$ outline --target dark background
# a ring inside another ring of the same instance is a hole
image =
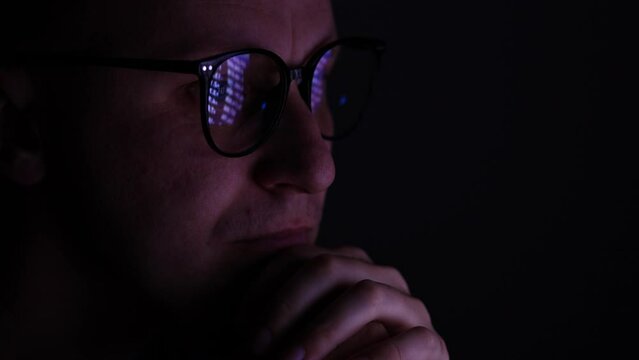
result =
[[[404,273],[415,295],[425,300],[437,329],[447,341],[452,359],[584,359],[637,358],[637,297],[632,291],[637,285],[639,251],[637,225],[636,131],[630,126],[639,118],[626,111],[636,100],[622,89],[626,80],[624,48],[624,25],[612,16],[612,7],[606,1],[555,2],[529,1],[374,1],[334,0],[339,30],[345,35],[375,34],[388,42],[381,78],[368,118],[351,138],[335,145],[337,178],[328,198],[320,244],[353,243],[366,249],[377,262],[396,266]]]

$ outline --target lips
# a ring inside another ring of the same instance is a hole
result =
[[[270,251],[301,244],[309,244],[312,242],[311,235],[311,228],[305,227],[293,228],[248,238],[241,239],[235,242],[238,245],[252,250],[261,251]]]

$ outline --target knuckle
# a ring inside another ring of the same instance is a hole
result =
[[[376,338],[389,335],[389,333],[387,329],[382,323],[377,321],[372,321],[374,322],[371,322],[367,325],[365,330],[365,334],[367,338]]]
[[[402,290],[407,293],[410,293],[408,285],[401,272],[397,268],[390,266],[382,266],[383,270],[392,281],[395,286],[398,286],[399,289]]]
[[[419,338],[426,349],[428,353],[448,356],[447,347],[442,337],[438,333],[431,329],[423,326],[419,326],[411,329],[415,336]]]
[[[439,342],[439,346],[440,350],[441,360],[447,360],[449,359],[449,355],[448,348],[443,338],[438,336]]]
[[[337,274],[340,272],[341,263],[340,259],[332,255],[328,254],[323,254],[315,257],[312,261],[312,266],[313,272],[320,276],[327,277]]]
[[[419,298],[412,296],[411,295],[408,299],[409,302],[409,306],[414,309],[421,314],[425,322],[425,324],[423,325],[431,326],[432,322],[429,311],[423,301]]]
[[[371,259],[367,252],[360,248],[355,246],[348,245],[344,245],[337,247],[335,250],[347,256],[366,260],[371,261]]]
[[[362,301],[369,306],[373,307],[377,307],[381,305],[385,299],[385,295],[384,290],[379,284],[374,281],[369,279],[366,279],[361,281],[356,284],[356,290]]]
[[[381,267],[390,274],[396,277],[402,278],[402,276],[400,272],[396,267],[386,265]]]
[[[418,326],[411,329],[411,330],[416,336],[421,338],[426,342],[430,342],[434,336],[435,335],[436,335],[433,331],[428,328],[424,326]]]

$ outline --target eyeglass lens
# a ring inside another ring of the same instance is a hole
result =
[[[311,106],[313,113],[318,115],[323,137],[331,139],[336,139],[346,136],[352,131],[362,115],[368,98],[377,64],[376,55],[368,49],[364,49],[338,45],[325,53],[320,59],[314,72],[311,90]]]
[[[219,65],[211,77],[208,94],[208,102],[207,106],[209,131],[214,142],[222,151],[230,153],[239,153],[251,147],[265,135],[272,124],[270,119],[278,106],[277,102],[283,86],[283,75],[277,63],[269,56],[257,53],[248,53],[231,57]]]
[[[231,57],[218,65],[211,77],[207,97],[207,118],[209,131],[215,145],[221,150],[227,153],[240,153],[259,143],[270,131],[286,100],[287,94],[284,93],[286,75],[280,64],[270,55],[259,53],[246,53]],[[309,93],[305,95],[313,114],[313,118],[318,121],[323,136],[330,139],[342,137],[352,130],[357,122],[365,105],[377,59],[371,51],[352,48],[338,45],[326,51],[316,64]]]

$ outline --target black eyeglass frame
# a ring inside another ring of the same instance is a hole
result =
[[[298,87],[307,106],[311,108],[311,93],[313,76],[317,65],[328,50],[337,46],[345,46],[364,50],[373,51],[376,56],[376,65],[378,71],[381,62],[381,57],[386,47],[385,43],[380,39],[361,37],[348,37],[331,42],[321,47],[312,55],[304,66],[293,68],[289,67],[280,56],[269,50],[258,48],[247,48],[239,50],[226,52],[199,60],[170,60],[131,58],[114,58],[67,54],[23,53],[11,59],[0,59],[0,66],[99,66],[197,75],[200,83],[200,101],[201,123],[204,135],[210,147],[220,155],[233,158],[247,155],[253,152],[268,140],[278,125],[287,101],[291,81],[299,81]],[[240,152],[230,153],[220,149],[213,139],[209,130],[208,117],[208,103],[207,96],[210,90],[212,76],[217,68],[231,57],[248,53],[266,55],[273,59],[279,68],[283,81],[280,91],[281,101],[273,116],[271,122],[262,136],[254,145]],[[332,137],[321,134],[325,140],[335,140],[345,137],[354,130],[360,119],[357,119],[352,127],[339,137]],[[373,87],[374,79],[372,79],[366,99],[369,100]],[[377,71],[371,75],[375,76]]]

